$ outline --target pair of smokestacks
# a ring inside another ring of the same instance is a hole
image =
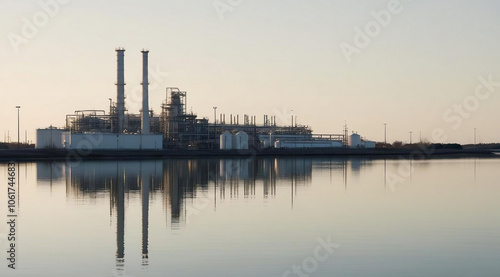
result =
[[[117,55],[117,105],[116,109],[118,120],[118,133],[122,133],[124,129],[125,96],[124,93],[125,88],[124,71],[124,55],[125,49],[121,48],[116,49]],[[149,95],[148,88],[149,84],[148,77],[148,50],[141,51],[143,59],[143,69],[142,90],[143,94],[142,97],[143,102],[142,103],[141,130],[141,134],[150,134],[149,100]]]

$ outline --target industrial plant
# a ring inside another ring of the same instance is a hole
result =
[[[142,50],[142,108],[139,114],[132,114],[127,112],[125,106],[125,79],[124,75],[125,65],[124,57],[125,48],[116,49],[117,59],[116,102],[110,101],[109,111],[101,110],[78,110],[66,116],[64,128],[55,128],[51,127],[37,130],[37,148],[66,149],[135,150],[183,149],[207,150],[211,149],[226,150],[243,150],[251,148],[260,149],[272,148],[289,149],[348,147],[355,148],[374,148],[376,143],[362,139],[357,133],[348,134],[347,125],[341,134],[314,134],[309,126],[294,124],[292,118],[290,126],[281,126],[276,123],[276,116],[264,115],[262,123],[258,124],[256,116],[244,115],[233,115],[217,114],[214,106],[214,120],[210,121],[206,118],[199,118],[194,112],[186,112],[187,92],[175,87],[166,87],[165,92],[165,100],[161,104],[159,114],[149,107],[148,50]]]

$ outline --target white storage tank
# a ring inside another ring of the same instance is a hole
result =
[[[362,145],[361,136],[359,134],[353,133],[349,138],[349,144],[350,148],[360,148]]]
[[[51,128],[41,129],[37,129],[36,134],[36,148],[39,149],[49,148],[62,149],[63,147],[63,131],[64,130],[55,128],[49,127]]]
[[[234,135],[233,148],[234,149],[241,150],[245,150],[249,148],[249,138],[248,134],[242,131],[240,131]]]
[[[224,132],[224,133],[220,135],[220,149],[223,150],[229,150],[233,149],[233,135],[227,131]]]

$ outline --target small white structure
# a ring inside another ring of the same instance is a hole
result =
[[[350,136],[349,137],[349,147],[352,148],[359,148],[372,149],[376,147],[376,142],[372,141],[366,140],[356,133],[354,133]]]
[[[358,134],[354,133],[349,136],[349,147],[352,148],[361,148],[362,146],[361,136]]]
[[[37,129],[36,134],[36,149],[52,148],[59,149],[63,148],[63,141],[62,137],[63,131],[64,130],[51,127],[44,129]]]
[[[249,148],[249,138],[248,134],[242,131],[236,133],[233,138],[233,149],[240,150],[245,150]]]
[[[233,136],[230,132],[226,131],[224,133],[220,135],[220,150],[229,150],[233,149]]]
[[[371,149],[376,147],[376,142],[372,141],[363,141],[362,144],[363,148]]]
[[[280,149],[295,149],[316,148],[323,148],[342,147],[342,142],[340,141],[326,140],[321,140],[299,141],[290,141],[279,140],[275,141],[274,147]]]

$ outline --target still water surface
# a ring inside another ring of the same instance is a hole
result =
[[[16,169],[19,180],[19,197],[16,207],[19,211],[16,224],[16,270],[8,268],[9,235],[7,164],[0,164],[0,213],[4,223],[0,225],[1,276],[282,276],[500,276],[500,159],[447,159],[416,161],[400,160],[277,158],[273,159],[181,159],[146,161],[93,161],[78,163],[20,163]]]

